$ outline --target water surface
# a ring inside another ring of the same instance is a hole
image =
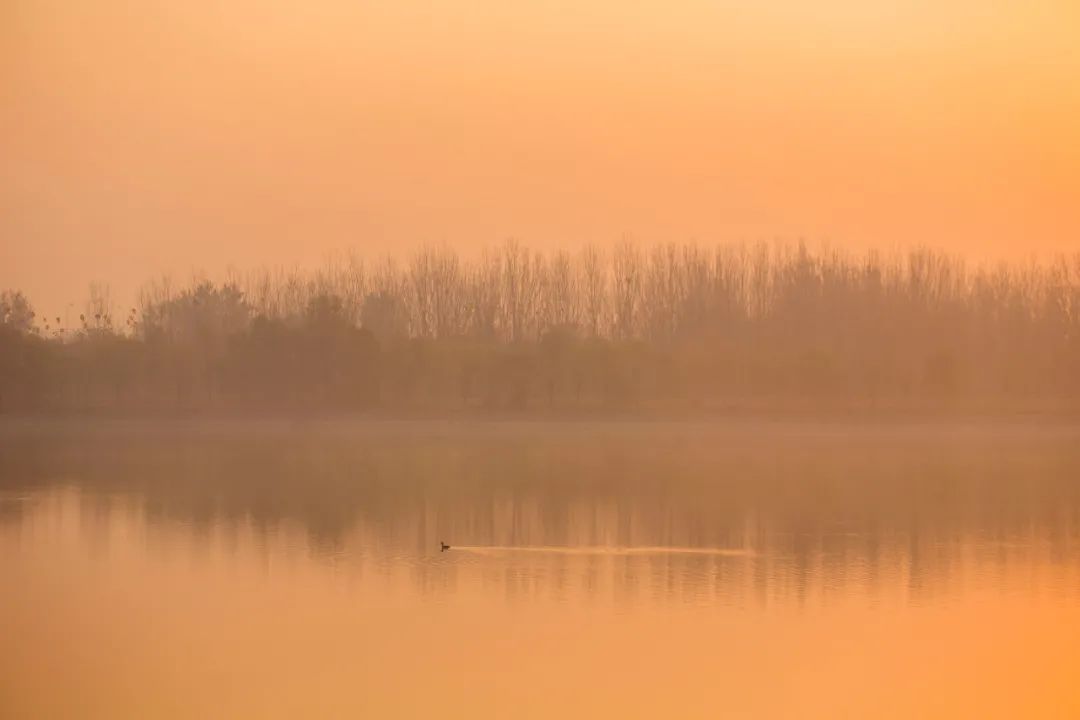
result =
[[[194,422],[149,423],[7,422],[0,434],[0,716],[21,718],[360,717],[753,717],[1080,717],[1080,429],[1072,425],[1024,422],[922,423],[762,422],[690,423]]]

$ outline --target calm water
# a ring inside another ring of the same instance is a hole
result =
[[[1080,718],[1080,427],[1028,423],[926,424],[752,423],[709,425],[665,423],[307,423],[9,424],[0,427],[0,718],[542,718],[559,717],[908,718]]]

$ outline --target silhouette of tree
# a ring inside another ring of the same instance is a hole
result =
[[[28,299],[21,291],[5,290],[0,293],[0,327],[20,333],[28,333],[32,331],[36,315]]]
[[[277,270],[177,287],[167,277],[147,285],[122,322],[115,321],[108,286],[94,285],[77,329],[54,318],[38,321],[26,296],[12,290],[0,294],[0,390],[5,408],[113,407],[470,408],[523,411],[556,408],[640,410],[679,408],[924,404],[1074,407],[1080,398],[1080,255],[1043,264],[976,266],[924,247],[890,255],[874,252],[859,256],[783,243],[716,247],[664,245],[645,250],[626,241],[606,254],[594,248],[544,255],[511,241],[469,260],[442,246],[422,249],[401,266],[390,259],[369,266],[352,256],[309,273]]]

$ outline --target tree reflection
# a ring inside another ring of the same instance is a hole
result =
[[[467,582],[496,591],[510,602],[577,597],[625,603],[674,602],[807,607],[861,598],[868,602],[929,600],[974,577],[994,577],[1031,564],[1076,568],[1080,543],[1080,491],[1072,480],[1080,469],[1080,452],[1067,436],[987,428],[942,439],[940,428],[913,433],[899,429],[799,438],[782,425],[751,428],[649,425],[563,427],[423,424],[238,425],[170,427],[166,430],[116,426],[98,431],[50,426],[13,433],[1,454],[0,524],[15,528],[40,509],[33,500],[73,485],[79,494],[78,522],[91,536],[117,522],[116,497],[136,508],[134,520],[150,529],[182,526],[192,542],[218,542],[226,552],[249,534],[264,548],[297,534],[310,557],[355,572],[406,582],[423,596],[445,597]],[[453,550],[439,553],[444,538]]]

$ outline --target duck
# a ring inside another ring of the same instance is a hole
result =
[[[445,551],[450,549],[452,547],[444,542],[440,541],[440,544],[441,552],[445,552]]]

